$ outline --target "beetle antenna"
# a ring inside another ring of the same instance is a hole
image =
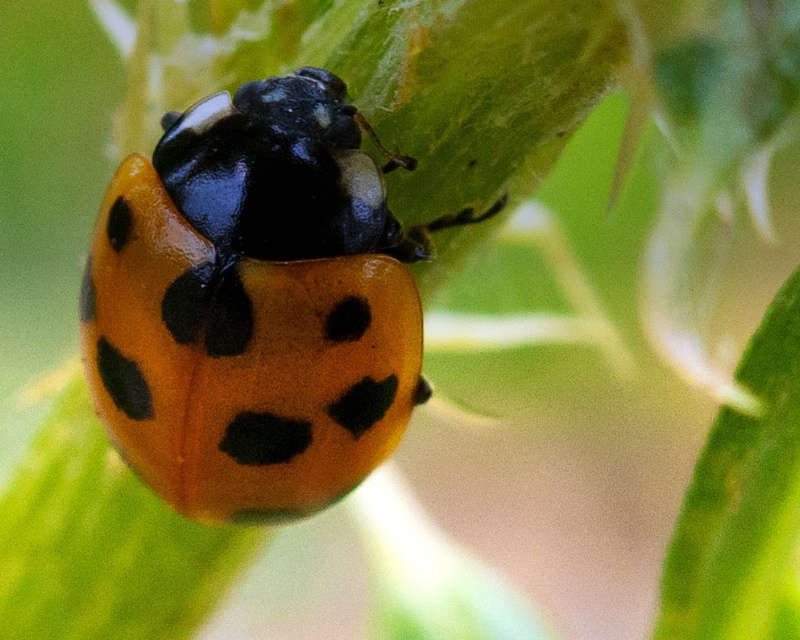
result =
[[[417,165],[417,160],[413,157],[396,154],[391,153],[381,142],[373,128],[361,112],[355,112],[354,118],[361,128],[366,132],[378,149],[389,161],[382,169],[384,174],[394,170],[400,166],[408,171],[414,171]]]

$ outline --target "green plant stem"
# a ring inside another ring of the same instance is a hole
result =
[[[188,638],[222,598],[232,580],[269,537],[269,531],[238,528],[212,528],[189,522],[171,511],[134,476],[114,452],[93,413],[82,377],[76,377],[62,393],[0,505],[0,555],[3,569],[0,584],[0,637],[17,640],[166,639]]]

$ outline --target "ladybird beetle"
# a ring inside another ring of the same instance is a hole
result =
[[[415,282],[405,263],[431,258],[427,232],[483,220],[500,210],[503,200],[481,216],[468,209],[405,232],[387,207],[382,174],[399,166],[413,170],[414,159],[386,152],[362,115],[348,102],[345,82],[328,71],[308,66],[286,76],[245,83],[232,97],[226,92],[209,96],[183,113],[168,112],[161,121],[164,132],[150,159],[135,153],[124,160],[115,173],[100,208],[82,288],[80,306],[82,358],[95,409],[119,453],[144,481],[185,517],[208,522],[242,521],[275,522],[312,514],[346,495],[396,448],[415,407],[432,393],[421,375],[423,341],[421,304]],[[361,148],[363,130],[390,160],[382,170]]]

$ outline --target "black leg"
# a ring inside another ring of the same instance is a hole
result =
[[[479,215],[476,216],[474,207],[468,207],[462,210],[455,215],[451,214],[443,216],[432,221],[425,226],[429,232],[434,232],[450,228],[478,223],[489,219],[493,217],[503,210],[507,204],[508,196],[506,193],[488,209]]]
[[[433,393],[433,389],[430,383],[422,376],[420,376],[413,398],[415,405],[420,405],[426,403],[431,397]]]
[[[432,233],[446,229],[474,224],[490,219],[504,209],[509,198],[506,193],[488,209],[477,216],[473,207],[468,207],[455,214],[450,214],[436,219],[424,225],[417,225],[407,229],[399,245],[386,252],[402,262],[409,263],[427,260],[431,260],[434,256],[434,248],[430,237]]]
[[[430,260],[434,257],[434,252],[429,233],[424,226],[414,226],[404,233],[403,237],[397,245],[387,250],[386,253],[403,263],[411,263]]]

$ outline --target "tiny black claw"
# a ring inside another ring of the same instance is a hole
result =
[[[177,111],[169,111],[164,114],[160,120],[160,124],[164,132],[169,131],[177,122],[181,118],[183,114]]]
[[[433,389],[430,383],[422,376],[420,376],[413,396],[414,404],[418,406],[427,402],[431,397],[433,393]]]

